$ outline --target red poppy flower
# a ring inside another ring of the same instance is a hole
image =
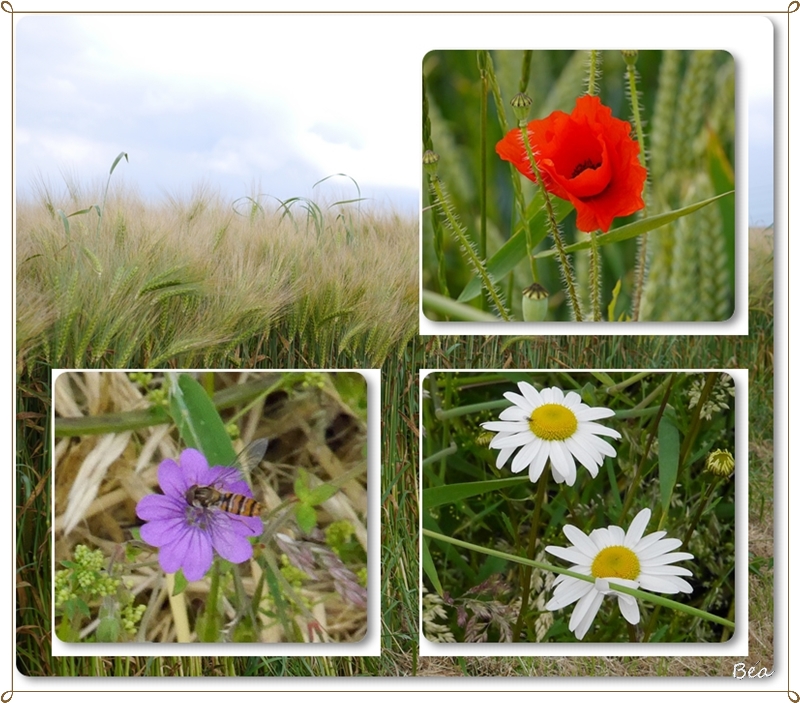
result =
[[[579,97],[571,114],[556,111],[546,118],[529,122],[527,129],[530,144],[547,191],[574,204],[577,214],[577,226],[581,231],[608,230],[614,217],[629,215],[645,207],[641,196],[647,172],[638,160],[639,144],[630,137],[630,123],[613,117],[610,108],[603,105],[597,96]],[[515,127],[495,147],[501,159],[509,161],[526,177],[536,182],[527,154],[521,131]]]

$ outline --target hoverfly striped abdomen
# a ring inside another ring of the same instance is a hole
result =
[[[221,491],[211,486],[195,486],[189,488],[186,494],[187,501],[193,506],[207,509],[216,508],[225,512],[246,517],[255,517],[260,516],[261,506],[257,501],[242,494]]]

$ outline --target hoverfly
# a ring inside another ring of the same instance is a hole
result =
[[[263,508],[256,500],[245,495],[224,490],[220,485],[193,485],[186,492],[185,496],[188,503],[193,506],[205,509],[215,508],[230,514],[246,517],[259,517]],[[261,438],[249,444],[235,462],[236,466],[231,467],[231,471],[243,474],[249,474],[250,470],[259,464],[264,456],[268,443],[267,438]]]
[[[187,501],[193,506],[203,508],[217,508],[225,512],[246,517],[260,516],[262,506],[255,500],[244,495],[218,490],[212,486],[200,486],[196,485],[189,488],[186,494]]]

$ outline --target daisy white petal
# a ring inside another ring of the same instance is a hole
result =
[[[527,422],[530,412],[516,405],[513,405],[500,412],[499,419],[502,421],[523,421],[527,426]]]
[[[513,453],[516,449],[513,447],[508,447],[506,448],[502,448],[498,454],[496,461],[496,467],[499,469],[503,467],[507,460]]]
[[[603,594],[593,589],[592,591],[584,597],[584,601],[588,604],[581,622],[574,622],[574,617],[570,619],[570,629],[574,631],[577,639],[582,640],[592,623],[603,601]]]
[[[578,639],[582,639],[591,625],[606,595],[616,600],[621,613],[628,623],[637,624],[640,618],[638,602],[636,598],[612,589],[609,584],[618,584],[665,594],[692,593],[692,586],[681,576],[691,576],[691,572],[683,567],[673,566],[671,562],[694,558],[690,553],[670,551],[680,546],[680,541],[673,538],[664,539],[666,532],[658,532],[645,536],[644,532],[651,516],[650,509],[643,509],[633,519],[627,531],[618,526],[612,525],[606,528],[597,528],[587,535],[572,525],[566,525],[563,530],[572,547],[545,546],[545,551],[557,557],[573,563],[572,571],[594,576],[596,581],[592,584],[567,575],[560,575],[555,582],[556,586],[551,599],[545,606],[548,610],[556,610],[577,601],[568,626]]]
[[[537,482],[549,460],[554,481],[573,486],[577,476],[577,463],[586,468],[592,477],[596,477],[605,457],[616,457],[616,449],[604,437],[619,439],[621,434],[594,421],[613,416],[615,411],[605,408],[593,408],[583,403],[578,393],[571,391],[566,393],[557,387],[545,388],[539,391],[525,381],[517,383],[520,393],[506,392],[503,396],[513,404],[500,412],[499,420],[482,423],[483,429],[497,433],[488,446],[502,452],[502,461],[498,458],[498,469],[507,462],[509,448],[519,449],[510,469],[517,473],[528,465],[530,481]]]
[[[542,400],[538,391],[530,384],[524,381],[517,384],[523,395],[534,408],[542,404]]]
[[[540,450],[531,462],[529,466],[529,479],[532,483],[536,483],[540,477],[546,464],[548,457],[547,452]]]

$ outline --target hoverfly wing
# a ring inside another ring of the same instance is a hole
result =
[[[236,458],[230,468],[231,475],[234,471],[238,478],[244,481],[249,485],[252,486],[251,476],[252,472],[259,464],[264,457],[269,442],[267,438],[259,438],[249,443]]]
[[[249,443],[239,455],[236,462],[237,466],[248,479],[253,470],[257,467],[264,458],[269,442],[268,438],[259,438]]]

